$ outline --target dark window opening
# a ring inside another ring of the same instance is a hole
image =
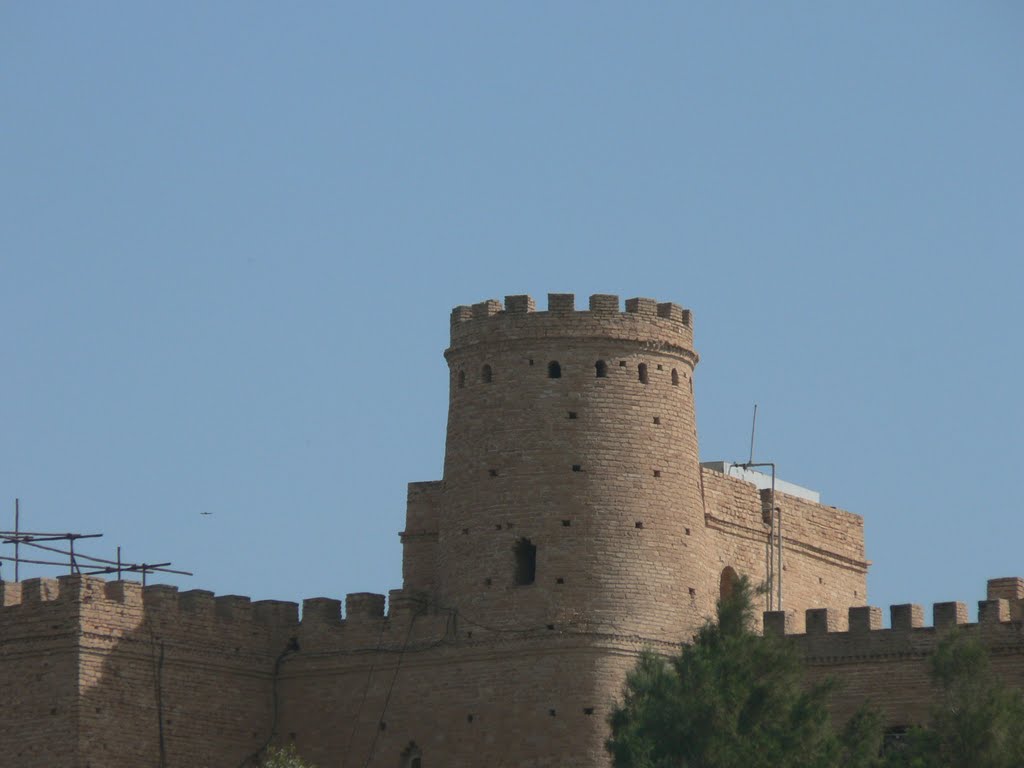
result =
[[[468,714],[467,717],[467,722],[472,723],[474,720],[474,715],[472,714]]]
[[[577,412],[568,411],[568,419],[573,420],[577,419]]]
[[[469,533],[469,529],[467,528],[463,528],[462,530],[462,534],[464,535],[468,535]]]
[[[636,521],[635,524],[635,528],[638,529],[643,529],[644,525],[642,521]]]
[[[572,465],[572,471],[575,472],[579,472],[583,471],[581,465],[575,464],[577,465]]]
[[[465,372],[460,370],[458,373],[458,386],[460,389],[465,387]]]
[[[493,468],[488,470],[490,478],[491,477],[498,477],[499,475],[499,471]]]
[[[691,535],[691,529],[689,528],[685,528],[685,535],[687,536]]]
[[[565,582],[564,578],[563,577],[559,577],[556,579],[556,583],[559,584],[564,584]]]
[[[554,379],[561,378],[561,367],[558,361],[551,361],[548,365],[548,377]]]
[[[549,715],[553,717],[557,716],[556,715],[556,710],[554,709],[549,709]]]
[[[695,588],[690,587],[688,590],[690,598],[695,598],[696,596],[696,592]]]
[[[493,378],[493,374],[491,366],[489,364],[485,364],[481,370],[481,381],[484,383],[492,383]]]
[[[619,366],[622,367],[626,367],[627,363],[625,360],[623,360],[619,362]]]
[[[638,367],[638,379],[642,384],[647,384],[649,380],[648,375],[648,369],[646,363],[641,363]]]
[[[595,711],[593,707],[587,707],[583,709],[583,713],[586,715],[593,715]]]
[[[660,417],[656,416],[654,417],[653,418],[653,423],[656,425],[660,425],[661,422]]]
[[[595,363],[596,377],[601,378],[607,377],[608,372],[608,368],[607,363],[603,360],[599,360]]]
[[[661,476],[661,471],[659,470],[653,470],[653,474],[655,478],[660,478]]]
[[[515,583],[518,585],[528,585],[534,583],[536,576],[536,558],[537,548],[532,542],[525,538],[518,541],[515,547],[515,556],[516,564]]]
[[[563,527],[570,527],[571,525],[571,520],[562,520],[561,522]]]
[[[656,367],[659,371],[663,370],[663,366],[660,364],[659,363]]]
[[[528,365],[533,366],[534,364],[534,359],[530,358],[532,359],[528,359]]]
[[[673,386],[678,386],[679,382],[679,377],[677,369],[672,369],[671,376],[671,381]]]
[[[720,600],[726,600],[732,597],[735,586],[739,579],[735,570],[731,567],[727,566],[722,572],[720,578]]]

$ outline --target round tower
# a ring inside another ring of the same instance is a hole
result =
[[[704,522],[692,379],[698,356],[693,350],[691,313],[677,305],[641,298],[627,300],[622,313],[617,296],[593,295],[587,311],[576,311],[572,294],[549,294],[547,311],[538,312],[527,295],[454,308],[451,320],[451,345],[445,353],[450,369],[450,400],[437,556],[438,598],[481,625],[511,629],[544,627],[627,634],[675,642],[698,625],[715,604],[704,554]]]

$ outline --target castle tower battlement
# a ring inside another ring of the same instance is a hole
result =
[[[530,296],[512,296],[453,309],[450,348],[444,353],[450,369],[449,413],[443,482],[433,499],[416,507],[436,509],[435,576],[423,579],[438,600],[486,623],[513,629],[554,624],[639,634],[655,640],[677,640],[714,608],[714,578],[702,567],[704,531],[692,379],[698,356],[692,347],[692,313],[676,304],[642,298],[628,299],[622,312],[616,295],[591,295],[588,311],[576,311],[573,294],[549,294],[547,311],[537,312]]]

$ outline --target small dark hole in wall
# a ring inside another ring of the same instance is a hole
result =
[[[500,530],[502,529],[502,525],[499,523],[494,525],[496,530]]]
[[[655,478],[660,478],[661,476],[661,471],[659,470],[655,470],[654,469],[653,474]]]
[[[466,636],[468,638],[472,638],[472,631],[467,631]]]
[[[858,597],[858,591],[856,590],[854,590],[853,595],[854,593],[854,597]]]
[[[484,383],[492,383],[493,379],[493,374],[491,366],[489,364],[485,364],[481,370],[481,381]]]
[[[548,377],[554,379],[561,378],[561,367],[558,361],[550,361],[548,365]]]
[[[569,411],[568,414],[568,419],[573,420],[577,419],[577,412]]]
[[[528,364],[529,366],[533,366],[534,364],[534,360],[532,359],[528,359]]]
[[[663,366],[660,364],[657,365],[657,370],[661,371],[662,369],[663,371]]]
[[[492,477],[498,477],[499,473],[497,469],[489,469],[489,476]]]
[[[468,535],[469,533],[469,529],[467,528],[463,528],[462,530],[462,534],[464,535]]]
[[[691,535],[691,531],[690,528],[685,528],[685,535],[687,536]]]
[[[660,417],[656,416],[654,417],[653,418],[653,423],[658,426],[661,422]]]
[[[593,707],[585,707],[582,712],[586,715],[593,715],[595,711]]]
[[[635,528],[639,529],[643,529],[644,525],[642,521],[636,521],[635,524]]]
[[[571,520],[562,520],[561,522],[563,527],[570,527],[571,525]]]
[[[387,727],[387,725],[385,721],[380,721],[379,726],[379,730],[381,731],[385,731]]]
[[[484,579],[484,582],[485,586],[491,586],[492,584],[492,579],[489,577]]]
[[[575,464],[577,465],[572,465],[572,471],[574,472],[578,472],[582,471],[581,465]]]
[[[549,715],[553,717],[557,716],[556,715],[556,710],[554,709],[549,709]]]
[[[50,713],[51,716],[57,714],[57,709],[55,708],[51,708]]]
[[[559,577],[556,579],[556,583],[559,584],[564,584],[565,582],[564,578],[563,577]]]
[[[552,630],[552,632],[555,628],[555,625],[553,624],[547,624],[546,626],[548,630]]]
[[[692,598],[696,596],[696,592],[695,588],[690,587],[688,591],[689,591],[689,596]]]
[[[467,717],[467,722],[472,723],[474,720],[474,715],[472,714],[468,714]]]
[[[823,584],[823,578],[821,577],[819,577],[819,584]]]
[[[619,366],[621,367],[625,367],[627,364],[625,360],[623,360],[619,362]]]

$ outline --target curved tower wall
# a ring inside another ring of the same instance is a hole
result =
[[[717,590],[706,582],[706,550],[692,383],[697,356],[693,350],[691,313],[677,305],[630,298],[623,313],[616,296],[592,295],[588,311],[575,311],[572,294],[551,294],[547,312],[537,312],[527,295],[453,309],[450,347],[445,354],[450,370],[450,395],[442,505],[438,527],[437,596],[480,625],[514,629],[556,625],[562,629],[629,634],[675,642],[712,610]],[[517,585],[517,543],[524,538],[536,547],[535,582]],[[551,378],[550,363],[557,363],[561,377]],[[597,362],[604,361],[607,375],[598,377]]]

